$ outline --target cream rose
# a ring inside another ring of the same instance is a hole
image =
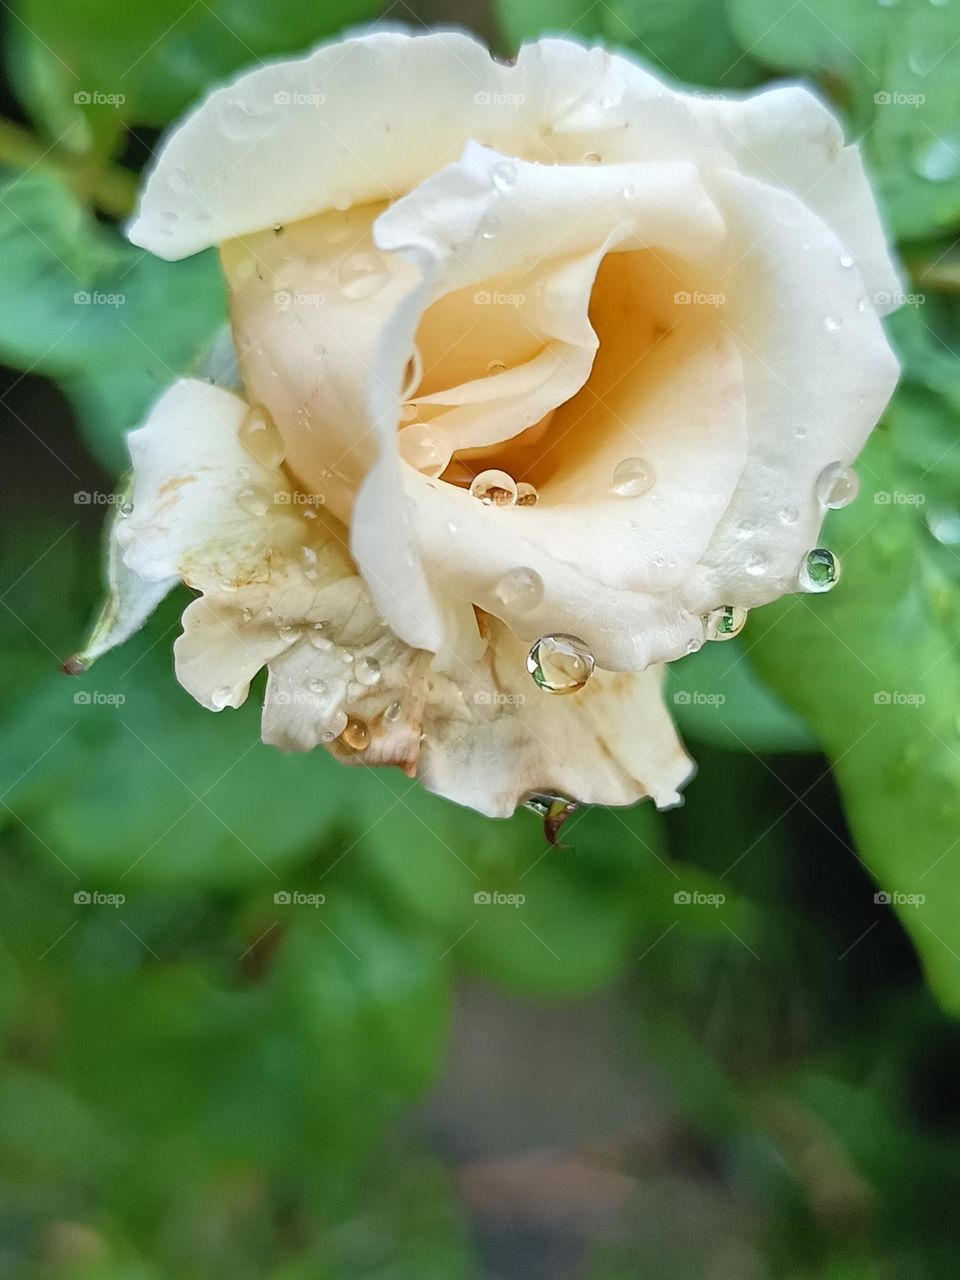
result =
[[[239,377],[230,388],[180,380],[132,435],[133,509],[115,532],[116,597],[88,658],[129,633],[178,578],[202,593],[186,610],[175,654],[179,681],[210,709],[239,705],[258,669],[269,667],[262,735],[282,748],[309,749],[322,742],[345,760],[399,764],[434,790],[493,815],[507,814],[532,791],[599,803],[675,802],[691,767],[661,700],[662,665],[739,628],[747,610],[791,591],[831,586],[838,569],[828,551],[812,556],[825,510],[853,491],[848,468],[886,404],[898,374],[874,304],[899,288],[860,159],[825,106],[802,87],[777,88],[736,102],[680,94],[625,58],[558,39],[530,45],[507,67],[466,35],[379,33],[321,47],[308,57],[264,67],[213,93],[165,142],[130,232],[133,241],[170,260],[220,245]]]

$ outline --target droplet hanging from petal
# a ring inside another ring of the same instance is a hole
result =
[[[725,605],[710,611],[703,618],[705,633],[705,638],[709,641],[721,641],[732,639],[742,631],[747,619],[747,610],[736,606]]]
[[[584,687],[592,674],[595,666],[594,656],[583,641],[574,636],[565,634],[543,636],[535,642],[526,658],[526,667],[537,686],[547,692],[555,694],[568,694],[576,692]]]
[[[807,552],[801,563],[799,574],[799,586],[807,592],[821,593],[831,590],[839,580],[841,571],[840,561],[834,553],[826,548],[816,548]]]

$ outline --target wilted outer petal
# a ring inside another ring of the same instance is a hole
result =
[[[286,749],[307,750],[325,741],[324,732],[340,713],[364,722],[370,730],[369,746],[355,751],[342,736],[326,745],[348,763],[398,765],[439,793],[489,813],[504,815],[529,791],[554,789],[589,802],[623,804],[649,794],[661,805],[673,803],[690,769],[660,696],[661,673],[652,669],[634,677],[598,672],[583,692],[559,699],[536,690],[524,668],[525,647],[494,619],[485,620],[486,657],[446,675],[432,669],[432,654],[408,647],[387,628],[348,555],[345,529],[323,508],[307,520],[292,501],[253,511],[237,506],[237,484],[256,482],[264,492],[290,496],[283,473],[256,462],[236,438],[247,407],[235,396],[200,382],[183,381],[162,397],[132,442],[138,468],[133,513],[123,523],[126,557],[165,583],[161,575],[175,567],[205,593],[184,611],[182,634],[175,645],[177,675],[183,686],[210,710],[239,705],[248,694],[250,679],[265,665],[270,667],[263,721],[264,739]]]
[[[269,572],[270,558],[299,541],[299,519],[290,500],[290,482],[279,472],[262,466],[243,448],[238,433],[249,406],[235,394],[195,379],[183,379],[174,384],[153,407],[145,424],[127,436],[134,470],[131,514],[116,531],[126,565],[145,579],[156,581],[175,575],[200,588],[215,579],[229,588],[241,585],[251,571],[261,578]],[[249,508],[260,503],[268,508],[269,519],[261,521]]]

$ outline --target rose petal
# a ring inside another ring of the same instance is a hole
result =
[[[690,109],[718,133],[724,145],[732,152],[739,172],[794,193],[833,229],[844,251],[853,257],[868,294],[882,315],[896,308],[901,284],[889,254],[889,237],[885,234],[857,147],[845,147],[841,127],[832,112],[804,87],[784,85],[739,99],[689,98]]]
[[[299,521],[290,502],[290,484],[279,472],[263,466],[242,448],[238,433],[249,406],[233,393],[197,380],[183,379],[174,384],[155,404],[143,426],[127,435],[134,470],[133,511],[116,532],[126,565],[147,580],[156,581],[176,575],[191,584],[204,585],[197,575],[217,573],[228,587],[240,585],[250,571],[251,553],[264,570],[277,546],[297,543]],[[264,520],[250,509],[263,505],[270,519]]]
[[[700,612],[724,602],[749,608],[797,589],[797,573],[803,552],[816,545],[824,514],[814,494],[817,477],[830,462],[852,463],[882,413],[897,382],[898,365],[858,276],[840,265],[841,246],[834,232],[790,193],[732,173],[716,173],[710,181],[732,235],[744,246],[738,269],[730,277],[724,317],[743,359],[750,444],[745,472],[698,571],[683,594],[687,607]]]
[[[514,66],[498,65],[479,41],[454,31],[411,36],[395,32],[379,32],[321,46],[308,56],[259,67],[211,94],[168,138],[148,181],[129,235],[133,242],[171,260],[270,226],[309,217],[327,209],[394,199],[449,161],[470,137],[506,153],[544,162],[578,162],[601,146],[607,159],[682,158],[700,162],[721,154],[718,145],[700,129],[686,103],[631,61],[567,41],[547,40],[522,48]]]

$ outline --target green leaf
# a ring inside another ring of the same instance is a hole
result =
[[[760,673],[809,723],[832,761],[860,855],[874,874],[879,891],[888,894],[920,953],[933,990],[947,1009],[960,1013],[960,920],[955,909],[960,888],[955,851],[960,810],[960,671],[955,641],[960,621],[960,585],[946,571],[924,519],[926,477],[903,458],[898,439],[909,442],[917,418],[912,409],[914,390],[907,388],[888,417],[897,431],[876,431],[861,461],[862,493],[853,508],[830,516],[824,541],[842,556],[844,579],[830,596],[792,596],[757,612],[752,623],[755,662]]]
[[[20,0],[18,11],[31,37],[64,67],[63,96],[83,95],[84,110],[110,113],[135,123],[161,126],[175,118],[216,82],[259,60],[300,51],[347,26],[373,16],[379,6],[371,0],[339,0],[320,6],[305,5],[299,0],[277,0],[266,9],[260,0],[220,0],[215,6],[183,0],[157,0],[147,5],[117,5],[116,0],[64,0],[53,8],[44,0]]]
[[[8,178],[0,188],[0,270],[5,280],[6,304],[0,311],[0,358],[14,366],[46,373],[60,381],[78,409],[84,436],[96,456],[115,473],[127,464],[123,433],[137,424],[149,405],[170,382],[190,369],[225,317],[222,277],[214,252],[170,264],[134,248],[95,221],[56,178],[41,173]]]
[[[873,0],[813,0],[799,4],[792,0],[730,0],[728,13],[741,46],[771,68],[815,76],[847,110],[854,134],[862,137],[866,156],[897,238],[917,238],[953,228],[960,219],[960,50],[956,37],[956,17],[949,6],[916,2],[883,5]]]
[[[694,741],[735,750],[762,751],[807,751],[815,749],[816,743],[800,717],[758,679],[748,656],[750,629],[743,636],[728,641],[705,644],[697,653],[669,666],[665,695],[684,736]]]
[[[722,87],[727,89],[749,87],[759,80],[759,68],[749,53],[742,50],[732,33],[724,6],[716,0],[612,0],[611,4],[598,5],[603,28],[609,39],[652,61],[674,79],[690,84]]]

